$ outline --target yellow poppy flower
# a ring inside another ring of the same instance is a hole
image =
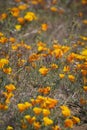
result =
[[[3,72],[7,74],[11,74],[12,70],[10,66],[9,68],[3,68]]]
[[[52,125],[53,124],[53,120],[49,119],[51,118],[45,117],[43,118],[44,124],[45,126]]]
[[[84,86],[83,88],[86,93],[87,91],[87,86]]]
[[[50,115],[50,111],[48,109],[44,109],[42,110],[43,116],[47,116]]]
[[[12,126],[8,126],[6,130],[13,130],[13,127]]]
[[[39,87],[38,92],[45,94],[48,94],[50,91],[50,87],[49,86],[44,88],[40,88]]]
[[[55,57],[56,58],[61,58],[63,55],[63,51],[61,49],[57,48],[53,50],[53,54]]]
[[[55,7],[53,6],[49,9],[53,12],[57,12],[59,10]]]
[[[13,37],[10,37],[9,40],[9,41],[13,43],[17,40]]]
[[[37,19],[36,15],[34,14],[36,13],[31,12],[27,12],[25,16],[24,17],[25,20],[28,21],[32,21]]]
[[[36,118],[35,116],[31,117],[30,115],[25,115],[24,118],[31,124],[33,124],[35,122]]]
[[[35,130],[39,130],[41,127],[40,122],[36,122],[36,120],[33,124],[33,125],[35,129]]]
[[[25,21],[23,17],[19,17],[17,20],[20,24],[24,24]]]
[[[42,112],[42,108],[36,107],[34,107],[33,110],[36,115],[38,115]]]
[[[63,105],[64,106],[60,106],[60,107],[62,111],[63,116],[65,116],[66,117],[71,115],[71,111],[70,110],[67,106]]]
[[[70,119],[66,119],[64,122],[65,127],[69,128],[73,128],[73,121]]]
[[[32,104],[28,102],[23,103],[25,104],[25,107],[26,109],[32,107]]]
[[[46,96],[44,104],[45,103],[46,104],[46,108],[50,109],[53,108],[57,105],[58,101],[58,100],[47,97]]]
[[[21,29],[21,25],[15,25],[15,29],[18,31],[22,30]]]
[[[35,53],[33,53],[33,54],[29,56],[29,62],[33,62],[39,59],[39,55]]]
[[[70,67],[68,66],[64,66],[63,71],[65,72],[69,72],[70,71]]]
[[[10,85],[6,85],[5,87],[9,93],[10,92],[11,92],[17,88],[12,84],[8,84]]]
[[[80,37],[82,40],[87,41],[87,37],[85,36],[80,36]]]
[[[50,70],[44,66],[45,67],[40,68],[39,71],[44,77],[48,72]]]
[[[5,66],[3,65],[7,65],[9,63],[8,59],[3,58],[1,59],[0,60],[0,69],[1,69]]]
[[[26,110],[26,108],[25,104],[21,103],[19,103],[18,106],[19,111],[22,112]]]
[[[0,103],[0,110],[7,110],[8,108],[8,106]]]
[[[72,75],[68,75],[69,80],[73,82],[74,80],[75,82],[75,77]]]
[[[52,130],[61,130],[61,128],[57,125],[56,125],[52,127]]]
[[[65,74],[59,74],[59,76],[61,79],[65,77]]]
[[[5,101],[6,104],[9,104],[10,102],[10,98],[14,96],[14,94],[10,92],[11,93],[7,93],[7,99]]]
[[[51,63],[51,68],[53,69],[57,69],[58,67],[58,65],[53,63],[52,65]]]
[[[83,20],[83,23],[86,24],[87,24],[87,20]]]
[[[86,56],[87,59],[87,49],[85,49],[80,53],[84,56]]]
[[[48,27],[49,26],[45,23],[41,24],[41,27],[42,31],[47,31]]]
[[[28,5],[26,4],[22,4],[18,6],[19,10],[26,10],[28,7]]]
[[[17,7],[13,7],[12,9],[11,7],[11,13],[14,17],[18,17],[20,12],[18,8]]]
[[[72,120],[74,124],[79,123],[80,123],[80,119],[78,117],[74,116],[73,115]]]
[[[4,44],[9,40],[7,38],[3,36],[3,37],[0,38],[0,43]]]
[[[7,18],[7,14],[6,13],[2,13],[1,16],[2,21],[3,20]]]

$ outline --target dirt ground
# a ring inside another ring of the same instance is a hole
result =
[[[81,126],[77,126],[72,129],[74,130],[87,130],[87,124],[85,124]]]

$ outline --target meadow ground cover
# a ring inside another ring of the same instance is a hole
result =
[[[74,1],[54,0],[12,0],[14,1],[7,0],[6,2],[0,1],[0,52],[0,130],[57,130],[63,130],[76,129],[80,129],[79,125],[87,124],[87,17],[86,13],[87,9],[87,0]]]

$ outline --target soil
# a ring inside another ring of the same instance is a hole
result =
[[[74,130],[87,130],[87,124],[83,124],[82,126],[77,126],[72,129]]]

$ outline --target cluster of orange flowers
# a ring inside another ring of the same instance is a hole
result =
[[[60,126],[56,125],[54,125],[54,120],[50,118],[51,115],[53,110],[57,105],[59,101],[46,96],[41,96],[39,95],[35,98],[37,99],[30,99],[30,102],[19,103],[18,106],[19,111],[23,113],[25,111],[27,111],[27,115],[24,115],[24,117],[21,121],[22,126],[21,127],[25,129],[29,128],[33,129],[32,128],[36,130],[40,129],[44,127],[44,128],[48,126],[49,129],[56,130],[61,130]],[[66,105],[62,105],[61,107],[60,105],[60,111],[61,109],[62,117],[63,115],[65,119],[64,120],[64,127],[69,128],[73,128],[74,125],[80,122],[80,119],[79,118],[75,116],[71,116],[71,111]],[[44,95],[49,93],[50,89],[50,87],[44,87],[46,88],[42,88],[38,89],[39,93],[44,94]]]
[[[56,106],[58,101],[54,99],[48,97],[40,96],[40,95],[35,98],[37,99],[30,99],[30,102],[20,103],[18,104],[18,108],[20,112],[28,111],[32,111],[28,113],[30,113],[31,114],[26,113],[28,114],[23,116],[25,117],[21,120],[22,126],[22,128],[26,129],[27,128],[31,128],[32,130],[32,127],[37,130],[38,129],[40,129],[42,127],[49,126],[53,125],[53,121],[54,120],[50,119],[49,115],[51,114],[51,109],[52,109]],[[54,130],[55,127],[60,128],[56,126],[51,127],[54,129],[52,130]],[[43,115],[43,116],[41,119],[40,116]],[[32,115],[33,113],[33,117]]]
[[[9,60],[4,58],[1,58],[0,61],[0,68],[4,73],[9,74],[13,71],[12,70],[11,67],[9,67],[7,66],[9,62]]]
[[[5,88],[7,91],[6,92],[2,92],[2,96],[3,95],[5,99],[3,100],[5,100],[4,103],[1,103],[0,101],[0,110],[7,110],[10,103],[11,98],[14,96],[13,92],[16,88],[13,84],[9,84],[5,86]]]
[[[18,7],[16,6],[9,9],[9,13],[16,19],[16,22],[14,28],[18,31],[20,31],[22,27],[25,23],[30,22],[37,19],[37,17],[34,12],[29,11],[28,13],[27,9],[29,8],[27,4],[20,4]],[[0,21],[5,21],[5,19],[7,19],[9,14],[3,13],[1,15]],[[3,36],[0,40],[2,43],[6,42],[7,39],[4,37]],[[27,11],[25,14],[22,12],[26,10]]]

